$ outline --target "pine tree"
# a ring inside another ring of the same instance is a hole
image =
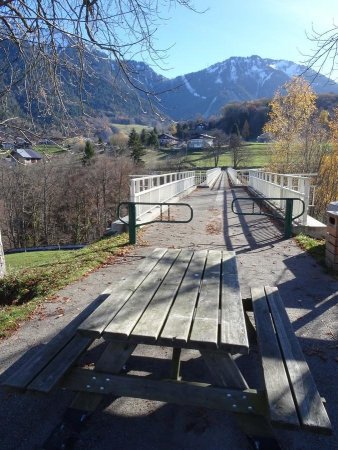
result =
[[[129,135],[128,143],[128,147],[131,148],[136,144],[140,142],[140,138],[138,134],[135,129],[136,128],[132,128],[132,129]]]
[[[151,131],[148,138],[148,145],[157,148],[159,147],[159,141],[158,136],[154,128],[154,130]]]
[[[140,140],[143,145],[147,145],[148,138],[148,134],[146,130],[143,128],[140,135]]]
[[[140,137],[134,128],[130,132],[129,136],[128,145],[131,151],[131,155],[130,155],[136,164],[142,164],[143,162],[141,157],[145,155],[145,151],[143,147],[141,142]]]
[[[82,160],[83,165],[88,165],[91,161],[93,158],[95,154],[94,148],[92,144],[88,139],[85,144],[84,152]]]

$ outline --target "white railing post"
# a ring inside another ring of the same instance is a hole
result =
[[[155,203],[157,204],[166,202],[187,190],[193,188],[196,184],[195,175],[195,171],[186,171],[186,172],[162,174],[142,177],[134,176],[130,182],[130,201],[137,203]],[[137,205],[136,210],[136,217],[138,221],[144,215],[156,209],[156,205]]]
[[[308,178],[304,178],[304,198],[303,200],[305,204],[305,209],[304,213],[302,217],[303,221],[303,224],[306,225],[307,223],[307,219],[309,206],[310,192],[310,179]]]
[[[308,208],[310,204],[310,192],[313,186],[310,186],[310,178],[305,176],[273,173],[251,170],[249,170],[249,186],[261,194],[266,197],[287,198],[298,198],[303,201],[305,205],[305,210],[301,220],[303,224],[307,225]],[[294,207],[294,215],[298,214],[302,211],[302,207],[299,202],[295,202]],[[273,202],[284,210],[285,207],[285,202],[281,202],[277,200]]]

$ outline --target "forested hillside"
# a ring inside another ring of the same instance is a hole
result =
[[[128,83],[123,75],[121,67],[101,52],[86,49],[81,62],[77,53],[70,47],[64,48],[58,57],[67,61],[60,69],[60,85],[58,89],[62,90],[62,98],[56,98],[56,93],[46,84],[43,89],[38,80],[28,80],[24,78],[24,67],[17,48],[13,44],[2,42],[0,48],[0,120],[18,116],[33,119],[35,124],[47,127],[59,127],[66,110],[68,118],[76,122],[79,117],[94,117],[114,123],[140,123],[154,126],[159,119],[167,119],[183,121],[199,118],[221,117],[220,126],[229,134],[231,126],[226,117],[233,117],[241,130],[246,119],[250,128],[250,138],[257,136],[265,119],[268,100],[292,75],[297,75],[304,68],[288,61],[279,61],[263,59],[257,56],[246,58],[232,58],[198,72],[171,79],[159,75],[149,66],[142,62],[128,61]],[[311,81],[313,89],[319,96],[319,107],[330,110],[337,102],[338,85],[323,76],[315,77],[315,73],[311,70],[307,76]],[[80,75],[68,69],[70,62],[74,66],[82,64],[85,69]]]

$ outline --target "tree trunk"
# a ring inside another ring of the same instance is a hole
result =
[[[5,259],[4,255],[2,242],[1,235],[1,230],[0,233],[0,279],[6,274],[6,270]]]

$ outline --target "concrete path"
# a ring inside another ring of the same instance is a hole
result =
[[[247,195],[242,188],[230,189],[224,176],[214,190],[198,189],[183,200],[193,206],[194,218],[190,224],[156,224],[145,227],[140,233],[137,245],[126,254],[122,254],[110,265],[61,291],[9,339],[0,343],[0,372],[5,376],[21,363],[82,312],[104,291],[108,293],[111,285],[136,267],[141,259],[156,247],[195,248],[228,248],[237,252],[242,296],[247,297],[252,286],[265,285],[278,285],[320,392],[327,400],[327,408],[336,433],[329,437],[297,432],[279,431],[277,435],[284,448],[292,450],[338,450],[338,326],[338,281],[326,274],[324,269],[298,247],[292,239],[284,240],[281,232],[267,217],[239,217],[230,212],[232,198]],[[180,407],[159,402],[121,398],[115,400],[111,398],[91,417],[74,448],[79,449],[171,450],[186,449],[206,450],[237,449],[243,450],[251,448],[233,417],[229,414],[200,408]],[[47,397],[29,394],[9,394],[0,390],[0,449],[18,449],[27,450],[39,448],[60,420],[72,397],[71,393],[57,392]],[[145,374],[155,370],[159,375],[168,376],[170,349],[140,346],[130,360],[128,370],[134,373],[136,362]],[[183,355],[182,372],[183,378],[190,377],[206,382],[208,376],[203,362],[196,352],[185,351]],[[242,357],[238,362],[250,377],[251,362]],[[185,212],[176,207],[171,210],[171,217],[183,218]],[[95,348],[88,355],[88,362],[99,349]],[[149,356],[155,356],[160,359],[155,364]]]

